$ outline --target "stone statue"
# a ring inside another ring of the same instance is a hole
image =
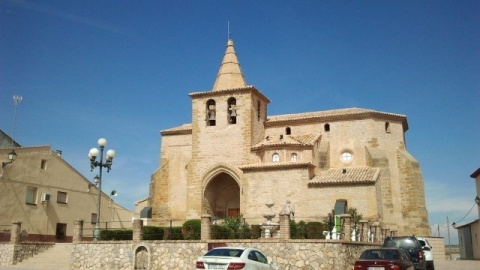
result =
[[[284,215],[287,214],[289,215],[291,220],[294,220],[295,210],[295,208],[293,204],[288,200],[287,200],[285,205],[284,205],[280,214]]]

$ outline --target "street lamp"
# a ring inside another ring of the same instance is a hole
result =
[[[10,162],[2,162],[2,168],[6,166],[6,165],[14,162],[17,156],[17,155],[13,149],[8,155],[9,161]]]
[[[93,238],[94,236],[94,241],[98,241],[100,237],[100,219],[101,197],[102,168],[107,168],[107,172],[111,171],[112,161],[115,155],[115,150],[108,150],[106,153],[105,162],[103,159],[103,155],[104,149],[108,141],[104,138],[99,138],[98,143],[100,150],[96,148],[90,149],[88,156],[90,160],[91,170],[92,172],[95,167],[99,167],[99,173],[94,179],[96,185],[98,185],[98,191],[97,214],[97,218],[94,231]],[[97,161],[97,157],[100,159]]]

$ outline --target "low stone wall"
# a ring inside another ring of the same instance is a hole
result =
[[[0,266],[11,265],[13,264],[14,252],[14,246],[13,244],[5,243],[0,243]]]
[[[24,243],[14,244],[8,243],[0,244],[0,265],[13,265],[24,260],[33,256],[46,250],[54,245],[54,243],[36,242],[28,242]]]
[[[21,242],[23,243],[16,244],[14,247],[14,256],[13,260],[15,264],[31,257],[44,251],[50,248],[55,244],[51,242],[50,243],[42,242]]]
[[[121,270],[132,269],[163,269],[176,270],[193,269],[197,258],[205,253],[210,245],[242,246],[255,247],[263,251],[269,260],[273,260],[282,270],[300,270],[319,269],[338,270],[351,269],[355,261],[364,249],[371,247],[379,247],[375,244],[326,240],[237,240],[230,241],[226,240],[213,240],[211,241],[147,241],[135,242],[131,241],[113,242],[82,242],[75,244],[71,259],[71,269],[117,269]]]

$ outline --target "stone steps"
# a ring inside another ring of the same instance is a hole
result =
[[[19,263],[13,267],[19,268],[38,269],[61,270],[68,270],[70,265],[70,260],[73,244],[69,243],[56,243],[54,246],[47,250],[30,258],[26,259]]]

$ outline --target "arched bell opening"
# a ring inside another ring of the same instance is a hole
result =
[[[205,200],[207,200],[207,204],[210,209],[207,209],[207,212],[210,212],[215,217],[222,219],[228,217],[238,217],[240,214],[240,188],[238,184],[233,177],[226,173],[222,172],[212,178],[205,188],[204,195]]]

